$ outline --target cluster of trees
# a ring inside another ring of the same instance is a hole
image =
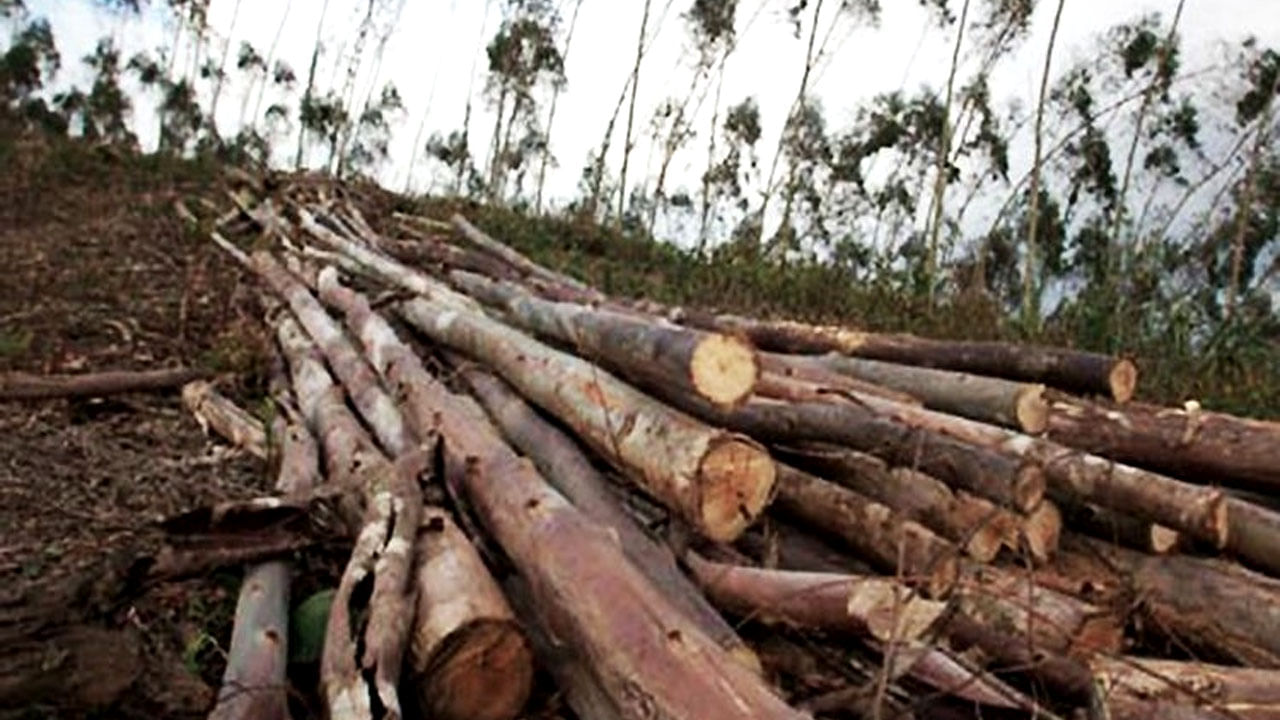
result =
[[[601,137],[583,166],[578,194],[563,211],[638,233],[684,235],[696,249],[781,264],[822,263],[845,269],[850,283],[881,283],[932,304],[973,294],[992,299],[1021,329],[1034,334],[1049,320],[1072,327],[1082,344],[1105,350],[1127,350],[1144,338],[1176,335],[1202,351],[1240,342],[1266,348],[1280,332],[1275,296],[1280,293],[1280,164],[1275,97],[1280,86],[1280,53],[1251,39],[1238,40],[1212,68],[1184,68],[1180,28],[1183,0],[1166,15],[1147,15],[1099,32],[1086,62],[1069,67],[1054,51],[1065,0],[920,0],[949,42],[951,62],[943,84],[866,97],[848,123],[832,124],[813,88],[842,38],[879,20],[878,0],[684,0],[684,9],[645,0],[631,67]],[[42,90],[61,62],[48,22],[28,17],[21,0],[1,0],[0,9],[14,29],[0,64],[0,103],[25,122],[106,141],[134,144],[131,97],[121,89],[121,77],[131,75],[155,101],[161,153],[211,153],[266,163],[275,148],[295,140],[294,163],[338,174],[378,173],[405,110],[394,84],[356,83],[357,76],[375,77],[405,1],[369,0],[340,50],[328,48],[321,19],[308,67],[298,73],[275,55],[289,12],[266,51],[214,35],[207,20],[210,0],[167,0],[177,26],[171,47],[124,59],[109,38],[83,59],[95,76],[91,87],[48,94]],[[486,0],[498,21],[476,56],[484,82],[474,95],[494,119],[486,148],[477,142],[470,97],[457,130],[416,137],[410,177],[421,163],[448,192],[529,211],[544,211],[547,169],[558,162],[549,141],[582,0]],[[762,18],[784,18],[805,50],[789,108],[777,148],[764,148],[758,99],[723,97],[724,77],[741,32]],[[691,79],[645,118],[635,102],[657,31],[673,16],[682,24]],[[1037,96],[1015,104],[992,96],[990,77],[1025,44],[1034,18],[1052,20]],[[218,125],[219,102],[232,72],[246,85],[233,135]],[[637,172],[634,151],[643,137],[651,148],[650,172]],[[677,158],[702,168],[691,181],[676,178]],[[138,11],[138,0],[113,0],[120,11]]]

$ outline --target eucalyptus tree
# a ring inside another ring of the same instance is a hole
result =
[[[299,133],[294,165],[296,170],[303,166],[304,152],[307,141],[306,135],[309,128],[307,117],[316,114],[313,106],[316,102],[316,77],[317,67],[322,48],[322,37],[329,6],[329,0],[323,0],[322,7],[313,43],[305,87],[303,95],[299,105]]]
[[[85,139],[136,146],[137,139],[129,127],[128,119],[133,105],[120,86],[121,70],[121,55],[111,38],[102,38],[96,46],[94,52],[83,58],[83,63],[94,71],[93,82],[87,94],[75,88],[59,94],[54,100],[66,117],[70,126],[79,128],[80,133]]]
[[[756,147],[761,137],[760,110],[757,102],[752,96],[729,108],[726,112],[722,131],[724,138],[722,154],[704,173],[702,181],[708,199],[704,202],[704,212],[710,215],[712,208],[723,208],[726,204],[739,215],[738,226],[750,219],[749,202],[744,192],[759,176],[759,164]],[[706,250],[709,234],[706,230],[709,222],[703,219],[704,231],[700,233],[697,248],[699,255]],[[717,214],[713,220],[722,225],[736,223],[728,214]]]

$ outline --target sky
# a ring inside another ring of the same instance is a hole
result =
[[[460,128],[468,94],[476,101],[472,125],[473,153],[483,158],[494,119],[481,97],[484,81],[483,47],[497,27],[499,11],[495,0],[391,0],[402,5],[397,25],[388,39],[376,84],[394,81],[408,108],[393,137],[390,162],[380,170],[380,181],[396,189],[404,188],[419,124],[425,116],[424,137]],[[549,171],[547,192],[555,205],[573,198],[587,154],[598,144],[634,61],[643,5],[642,0],[583,0],[566,62],[567,87],[560,98],[550,143],[559,165]],[[843,28],[827,36],[828,57],[810,81],[833,127],[850,121],[858,103],[880,92],[945,84],[955,30],[938,28],[917,0],[884,0],[880,27]],[[727,66],[723,90],[724,106],[754,95],[763,112],[762,166],[767,168],[804,68],[805,36],[797,39],[785,16],[788,0],[739,0],[738,45]],[[219,42],[230,39],[233,57],[242,40],[250,42],[264,55],[282,28],[277,54],[303,78],[325,4],[322,36],[328,51],[320,62],[320,79],[336,77],[338,50],[354,33],[365,4],[358,0],[213,0],[209,19]],[[59,81],[84,83],[87,74],[73,59],[88,52],[102,35],[114,35],[128,54],[171,44],[175,26],[161,4],[153,2],[141,19],[123,18],[97,8],[90,0],[28,0],[33,15],[49,17],[65,64]],[[1280,0],[1187,0],[1181,23],[1185,67],[1196,68],[1221,60],[1224,44],[1254,33],[1264,45],[1280,46]],[[642,67],[636,111],[637,132],[643,135],[655,108],[666,98],[686,94],[690,80],[691,44],[683,14],[691,0],[653,0],[649,30],[655,42]],[[1150,12],[1173,13],[1177,0],[1066,0],[1053,67],[1058,70],[1090,56],[1093,35],[1109,26]],[[1028,106],[1036,95],[1055,2],[1040,0],[1029,37],[991,79],[994,98],[1019,98]],[[667,188],[695,187],[705,163],[706,133],[712,108],[708,99],[694,123],[700,134],[675,160]],[[225,88],[218,119],[225,136],[239,118],[245,85],[234,80]],[[646,137],[639,138],[631,163],[656,175],[658,159]],[[144,144],[154,142],[154,114],[140,111],[134,121]],[[409,186],[418,191],[431,189],[428,170],[421,160]],[[375,79],[368,64],[357,79],[361,95]],[[1014,143],[1012,166],[1027,162],[1025,147]],[[577,0],[559,0],[566,27]],[[837,0],[828,0],[819,28],[825,28]],[[616,175],[621,140],[615,140],[610,164]]]

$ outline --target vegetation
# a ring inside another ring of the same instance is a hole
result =
[[[434,212],[463,208],[478,224],[542,261],[582,274],[611,292],[933,335],[1016,338],[1134,355],[1141,361],[1145,396],[1171,403],[1193,397],[1224,410],[1275,417],[1280,400],[1280,155],[1274,99],[1280,86],[1280,52],[1249,38],[1237,39],[1217,66],[1184,68],[1180,1],[1169,16],[1147,15],[1099,32],[1085,62],[1068,67],[1053,47],[1063,3],[1028,0],[930,0],[923,4],[948,40],[951,60],[942,85],[869,96],[847,122],[828,117],[812,88],[843,36],[874,31],[881,5],[873,0],[778,3],[778,13],[734,0],[693,0],[673,14],[671,2],[647,4],[636,42],[635,64],[623,83],[601,141],[583,166],[580,194],[556,211],[543,199],[546,168],[559,163],[549,139],[580,2],[489,0],[499,21],[477,51],[484,77],[476,92],[496,123],[480,148],[469,102],[459,128],[427,138],[419,148],[444,197],[400,197],[401,207]],[[370,0],[336,43],[321,20],[303,81],[276,53],[216,36],[208,22],[209,0],[152,1],[174,22],[172,46],[127,58],[106,38],[83,60],[93,77],[88,87],[54,91],[51,82],[64,64],[50,26],[18,0],[4,0],[0,15],[11,32],[0,58],[4,134],[63,133],[111,147],[154,147],[161,156],[279,167],[281,157],[343,177],[378,177],[405,111],[400,90],[380,78],[381,58],[405,3]],[[763,108],[754,97],[722,98],[724,73],[747,26],[774,16],[790,24],[804,51],[790,108]],[[680,88],[645,119],[634,101],[654,38],[672,16],[684,23],[689,89]],[[1036,19],[1052,26],[1036,96],[1019,108],[991,95],[991,73],[1024,44]],[[762,112],[786,118],[776,149],[764,146]],[[648,171],[631,153],[646,127],[657,156]],[[138,118],[154,111],[158,137],[138,138]],[[673,175],[679,161],[699,167],[689,187]],[[104,2],[122,14],[140,12],[138,2]],[[653,238],[680,236],[687,251]],[[1010,157],[1035,156],[1025,173]]]

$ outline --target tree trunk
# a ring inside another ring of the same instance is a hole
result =
[[[222,395],[207,381],[197,380],[182,387],[182,403],[196,419],[206,433],[211,428],[237,448],[242,449],[262,460],[267,460],[269,455],[267,433],[260,421]]]
[[[911,590],[892,579],[823,573],[771,570],[711,562],[692,552],[684,557],[693,575],[714,603],[737,616],[768,624],[779,624],[795,628],[837,631],[887,642],[913,643],[932,630],[942,618],[946,603],[921,599]]]
[[[732,336],[695,331],[643,321],[633,316],[566,303],[555,303],[536,298],[512,283],[496,282],[471,273],[453,272],[450,277],[454,284],[472,297],[486,304],[497,307],[518,320],[520,326],[571,347],[578,354],[644,384],[672,383],[679,391],[694,393],[717,405],[734,405],[750,395],[760,371],[754,351],[746,342]]]
[[[598,472],[573,440],[541,417],[506,384],[488,372],[473,366],[463,366],[458,372],[510,444],[532,460],[544,478],[589,518],[617,533],[623,552],[684,615],[731,655],[750,668],[759,669],[759,663],[751,651],[678,567],[670,550],[650,537],[622,507],[607,485],[608,481]]]
[[[55,399],[60,398],[93,397],[127,393],[164,391],[181,387],[187,383],[209,376],[207,371],[183,368],[143,371],[108,371],[92,373],[65,375],[37,375],[21,372],[0,373],[0,402]]]
[[[1224,485],[1266,493],[1280,492],[1280,423],[1253,420],[1200,410],[1194,403],[1189,409],[1162,408],[1133,402],[1122,407],[1053,395],[1047,437],[1068,446],[1105,455],[1118,461],[1216,485]]]
[[[926,528],[855,492],[779,463],[777,504],[781,510],[810,526],[842,541],[857,553],[883,570],[895,571],[913,586],[922,587],[930,597],[944,597],[953,589],[958,576],[958,548]]]
[[[530,462],[517,456],[484,419],[467,410],[465,404],[428,375],[386,323],[372,313],[365,301],[355,296],[345,308],[351,330],[360,336],[380,372],[398,387],[414,428],[440,428],[447,457],[468,470],[461,479],[474,510],[528,583],[530,596],[546,619],[546,632],[587,659],[601,694],[610,700],[624,719],[660,717],[691,720],[716,717],[802,718],[801,714],[784,705],[751,672],[741,667],[681,614],[627,561],[614,537],[584,516],[546,484]]]
[[[321,48],[321,36],[327,11],[329,0],[324,0],[320,18],[317,28],[309,67],[306,87],[302,99],[304,103],[312,97],[315,87],[315,79],[318,61]],[[301,170],[303,164],[306,135],[306,125],[300,122],[298,144],[295,159],[295,170]]]
[[[1275,670],[1220,666],[1201,663],[1131,657],[1112,658],[1100,656],[1090,662],[1095,684],[1094,706],[1105,711],[1105,716],[1116,720],[1171,716],[1182,717],[1232,718],[1238,720],[1275,720],[1280,718],[1280,672]]]
[[[903,364],[930,367],[1029,382],[1037,382],[1068,391],[1106,394],[1121,402],[1129,400],[1132,396],[1137,377],[1136,367],[1128,360],[1074,350],[994,341],[968,341],[929,339],[907,334],[890,334],[863,332],[834,326],[817,326],[787,321],[765,321],[731,315],[718,315],[694,311],[677,311],[676,321],[704,328],[743,334],[762,350],[804,354],[836,353]]]
[[[427,508],[416,540],[416,617],[420,619],[411,636],[408,659],[411,682],[416,687],[417,701],[425,716],[447,720],[510,720],[518,716],[530,693],[533,679],[533,660],[530,649],[499,586],[490,575],[473,545],[442,509]]]
[[[1044,386],[945,370],[917,367],[835,354],[830,354],[808,362],[869,382],[902,392],[918,399],[931,409],[1017,429],[1032,434],[1037,434],[1046,429],[1049,407],[1044,398]]]
[[[649,16],[651,0],[644,0],[643,13],[637,43],[636,60],[631,74],[630,93],[631,91],[624,141],[623,154],[619,184],[619,200],[617,220],[618,227],[621,227],[624,215],[627,196],[626,182],[630,157],[633,148],[632,137],[635,108],[641,66],[645,51],[645,38]]]

